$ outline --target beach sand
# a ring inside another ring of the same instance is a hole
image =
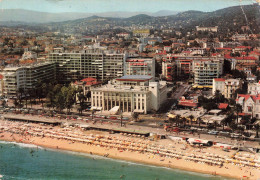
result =
[[[249,177],[243,179],[256,179],[260,178],[260,173],[258,169],[253,168],[236,166],[229,163],[224,163],[223,167],[216,166],[212,166],[205,164],[200,163],[196,163],[192,161],[187,161],[183,159],[178,159],[167,157],[162,157],[158,155],[150,153],[144,153],[129,151],[124,151],[113,148],[102,147],[83,143],[68,141],[68,140],[45,137],[41,137],[28,135],[24,136],[20,134],[16,133],[4,132],[0,132],[0,140],[20,142],[28,144],[32,144],[37,145],[42,147],[65,150],[86,153],[103,156],[109,153],[108,157],[111,158],[142,163],[147,164],[172,168],[176,168],[189,171],[203,173],[208,174],[212,174],[229,177],[240,179],[243,177]],[[230,155],[234,153],[234,151],[229,152],[225,152],[218,148],[209,147],[211,148],[203,148],[201,153],[206,153],[206,152],[218,154],[223,155]],[[175,142],[168,140],[160,140],[153,143],[161,145],[167,144],[167,145],[171,144],[173,146],[177,149],[181,149],[185,144]],[[199,150],[195,148],[189,147],[183,152],[191,153]],[[117,134],[112,136],[124,138],[121,134]],[[107,134],[102,132],[84,132],[87,133],[94,133]],[[133,138],[133,142],[134,141],[139,138]],[[39,124],[34,126],[40,126]],[[60,127],[54,127],[58,129]]]

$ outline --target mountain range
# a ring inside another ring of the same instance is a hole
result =
[[[236,31],[242,28],[240,27],[248,25],[254,33],[259,33],[260,21],[260,9],[258,4],[253,4],[251,5],[239,6],[235,6],[218,10],[211,12],[191,11],[181,12],[177,14],[168,16],[150,16],[145,14],[141,14],[126,18],[119,18],[107,17],[93,16],[86,18],[68,21],[53,23],[45,24],[48,26],[52,26],[53,29],[57,30],[66,29],[66,32],[84,32],[84,29],[90,31],[97,31],[95,30],[103,31],[107,29],[118,29],[127,27],[148,28],[156,29],[167,28],[185,28],[186,30],[194,28],[196,26],[218,26],[222,32],[232,31]]]
[[[95,34],[99,31],[104,31],[112,29],[121,31],[123,29],[141,28],[162,29],[169,29],[173,28],[184,29],[188,32],[196,26],[218,26],[220,31],[224,33],[233,32],[237,32],[241,30],[241,26],[249,26],[252,32],[256,33],[260,32],[260,5],[256,3],[251,5],[235,6],[226,8],[211,12],[193,11],[178,12],[166,11],[160,11],[152,15],[136,12],[137,13],[127,12],[118,12],[97,14],[97,15],[81,13],[66,13],[64,14],[42,13],[24,10],[10,11],[5,10],[0,13],[0,25],[8,25],[12,26],[23,25],[29,25],[30,28],[36,28],[44,31],[45,28],[54,31],[73,33],[84,33],[86,32]],[[174,15],[167,15],[172,13]],[[12,14],[15,16],[11,18]],[[19,12],[22,14],[17,14]]]
[[[14,22],[35,23],[42,23],[59,22],[78,19],[85,18],[93,16],[107,17],[126,18],[140,14],[145,14],[147,15],[156,17],[161,16],[167,16],[176,14],[179,13],[175,11],[163,10],[154,13],[148,12],[114,12],[92,13],[79,13],[75,12],[59,13],[55,13],[41,12],[28,10],[20,9],[4,9],[0,11],[0,22]]]

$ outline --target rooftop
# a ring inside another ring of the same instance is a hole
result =
[[[124,75],[126,76],[121,76],[123,77],[119,78],[115,80],[122,81],[137,81],[142,82],[151,80],[153,78],[152,76],[144,75]]]

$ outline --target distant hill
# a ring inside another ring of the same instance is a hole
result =
[[[259,33],[260,11],[258,4],[254,4],[250,5],[244,5],[243,9],[247,17],[245,18],[245,16],[240,6],[236,6],[223,9],[212,12],[190,11],[182,12],[175,15],[166,16],[162,16],[156,17],[143,14],[136,15],[128,18],[111,18],[95,16],[70,21],[55,23],[51,23],[55,30],[56,29],[64,28],[70,31],[82,32],[82,29],[100,30],[104,30],[113,28],[134,26],[138,27],[152,27],[156,29],[161,27],[168,28],[187,28],[185,29],[193,28],[196,26],[219,26],[219,29],[223,31],[230,30],[235,30],[239,29],[243,26],[248,24],[254,32]],[[246,19],[247,18],[248,22],[246,23]]]
[[[259,5],[255,3],[256,4],[242,6],[244,11],[244,14],[240,6],[236,6],[222,9],[212,12],[191,11],[181,12],[177,14],[164,16],[157,16],[160,15],[174,13],[170,11],[160,11],[154,14],[156,16],[152,16],[144,13],[138,14],[128,12],[100,13],[104,16],[97,14],[89,16],[91,14],[73,13],[55,14],[51,13],[27,12],[23,10],[19,11],[20,13],[16,14],[10,11],[3,10],[0,14],[0,21],[4,21],[0,25],[16,25],[14,24],[22,25],[25,20],[25,25],[34,26],[38,29],[48,27],[48,29],[55,31],[79,33],[86,33],[86,32],[95,34],[98,31],[105,31],[111,29],[115,29],[119,30],[125,27],[148,28],[158,29],[165,28],[185,28],[186,31],[193,29],[197,26],[218,26],[220,31],[228,33],[228,31],[236,31],[242,28],[241,26],[249,25],[254,33],[260,33],[260,10]],[[5,16],[9,17],[13,14],[17,17],[7,21]],[[33,22],[44,22],[48,21],[47,23],[35,25],[32,25]],[[50,19],[52,19],[52,23],[49,23]],[[6,15],[2,17],[1,13]],[[131,17],[122,17],[132,15]],[[112,17],[104,17],[110,15]],[[67,20],[60,21],[65,18]],[[82,17],[87,16],[89,17]]]
[[[34,11],[19,9],[4,9],[0,11],[0,21],[5,22],[11,21],[14,22],[36,23],[42,23],[59,22],[84,18],[90,17],[96,15],[96,16],[105,17],[109,17],[126,18],[140,14],[146,14],[152,16],[159,16],[172,15],[177,14],[177,12],[164,10],[153,13],[145,12],[114,12],[94,13],[76,13],[72,12],[64,13],[51,13]]]

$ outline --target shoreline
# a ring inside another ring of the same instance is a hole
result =
[[[89,154],[107,157],[113,159],[126,161],[149,165],[181,170],[203,174],[206,174],[219,176],[236,179],[257,179],[260,175],[259,169],[246,166],[241,166],[235,165],[231,162],[227,162],[225,158],[231,157],[237,151],[225,152],[218,148],[209,147],[200,149],[201,148],[192,147],[185,142],[177,142],[169,140],[165,140],[151,141],[147,139],[125,136],[118,134],[110,134],[98,131],[83,131],[77,128],[65,128],[46,126],[35,124],[28,124],[13,122],[3,122],[1,132],[1,120],[0,123],[0,140],[5,141],[36,145],[37,146],[53,149]],[[189,157],[194,154],[198,158],[212,159],[211,155],[216,155],[220,158],[224,158],[223,165],[218,165],[210,163],[204,163],[201,161],[192,161]],[[183,156],[175,155],[171,156],[165,155],[164,150],[173,151],[173,154],[183,154]],[[81,142],[74,138],[76,136],[82,138],[80,140],[89,137],[82,142]],[[72,139],[64,139],[65,134]],[[145,151],[141,150],[142,147],[147,149]],[[47,133],[53,132],[53,136]],[[160,154],[158,151],[159,148]]]
[[[19,143],[23,144],[32,145],[38,146],[44,149],[53,150],[58,152],[59,151],[75,153],[80,153],[85,154],[90,156],[87,157],[91,157],[91,155],[95,155],[96,156],[113,160],[118,160],[122,161],[126,163],[136,163],[140,165],[148,165],[159,168],[165,168],[173,170],[179,170],[185,172],[198,173],[198,175],[200,174],[209,175],[213,177],[215,176],[218,177],[223,177],[235,179],[241,179],[239,178],[224,174],[216,174],[214,175],[209,173],[209,171],[197,170],[190,168],[181,168],[178,166],[171,165],[169,166],[163,165],[159,163],[152,163],[144,161],[133,159],[135,158],[120,158],[116,156],[111,156],[107,157],[103,156],[106,155],[101,153],[96,152],[80,151],[76,151],[70,148],[55,148],[55,146],[48,145],[50,146],[43,145],[36,143],[28,143],[16,141],[12,141],[6,140],[0,138],[0,141],[9,142]]]
[[[234,176],[229,174],[221,173],[217,171],[215,171],[216,172],[218,173],[214,174],[214,171],[207,171],[207,170],[198,169],[185,167],[166,163],[162,163],[161,161],[157,162],[146,160],[139,160],[136,158],[132,158],[124,156],[125,157],[118,156],[111,154],[106,158],[108,158],[116,160],[120,160],[128,162],[132,162],[141,164],[146,165],[150,165],[158,167],[162,167],[167,168],[180,170],[184,171],[191,172],[208,175],[221,177],[225,177],[235,179],[241,179],[241,176]],[[17,140],[15,141],[10,140],[10,138],[0,138],[1,141],[12,142],[27,144],[35,145],[44,148],[46,148],[54,150],[59,150],[72,152],[88,154],[89,155],[96,155],[102,157],[107,153],[98,152],[99,148],[97,151],[81,150],[76,149],[78,148],[68,147],[58,146],[58,149],[57,146],[43,143],[31,143],[27,141],[25,141],[21,142]],[[252,178],[245,178],[248,179],[254,179]],[[78,145],[76,144],[74,143],[74,145]],[[61,141],[63,140],[58,140]],[[182,160],[177,160],[180,161]]]

